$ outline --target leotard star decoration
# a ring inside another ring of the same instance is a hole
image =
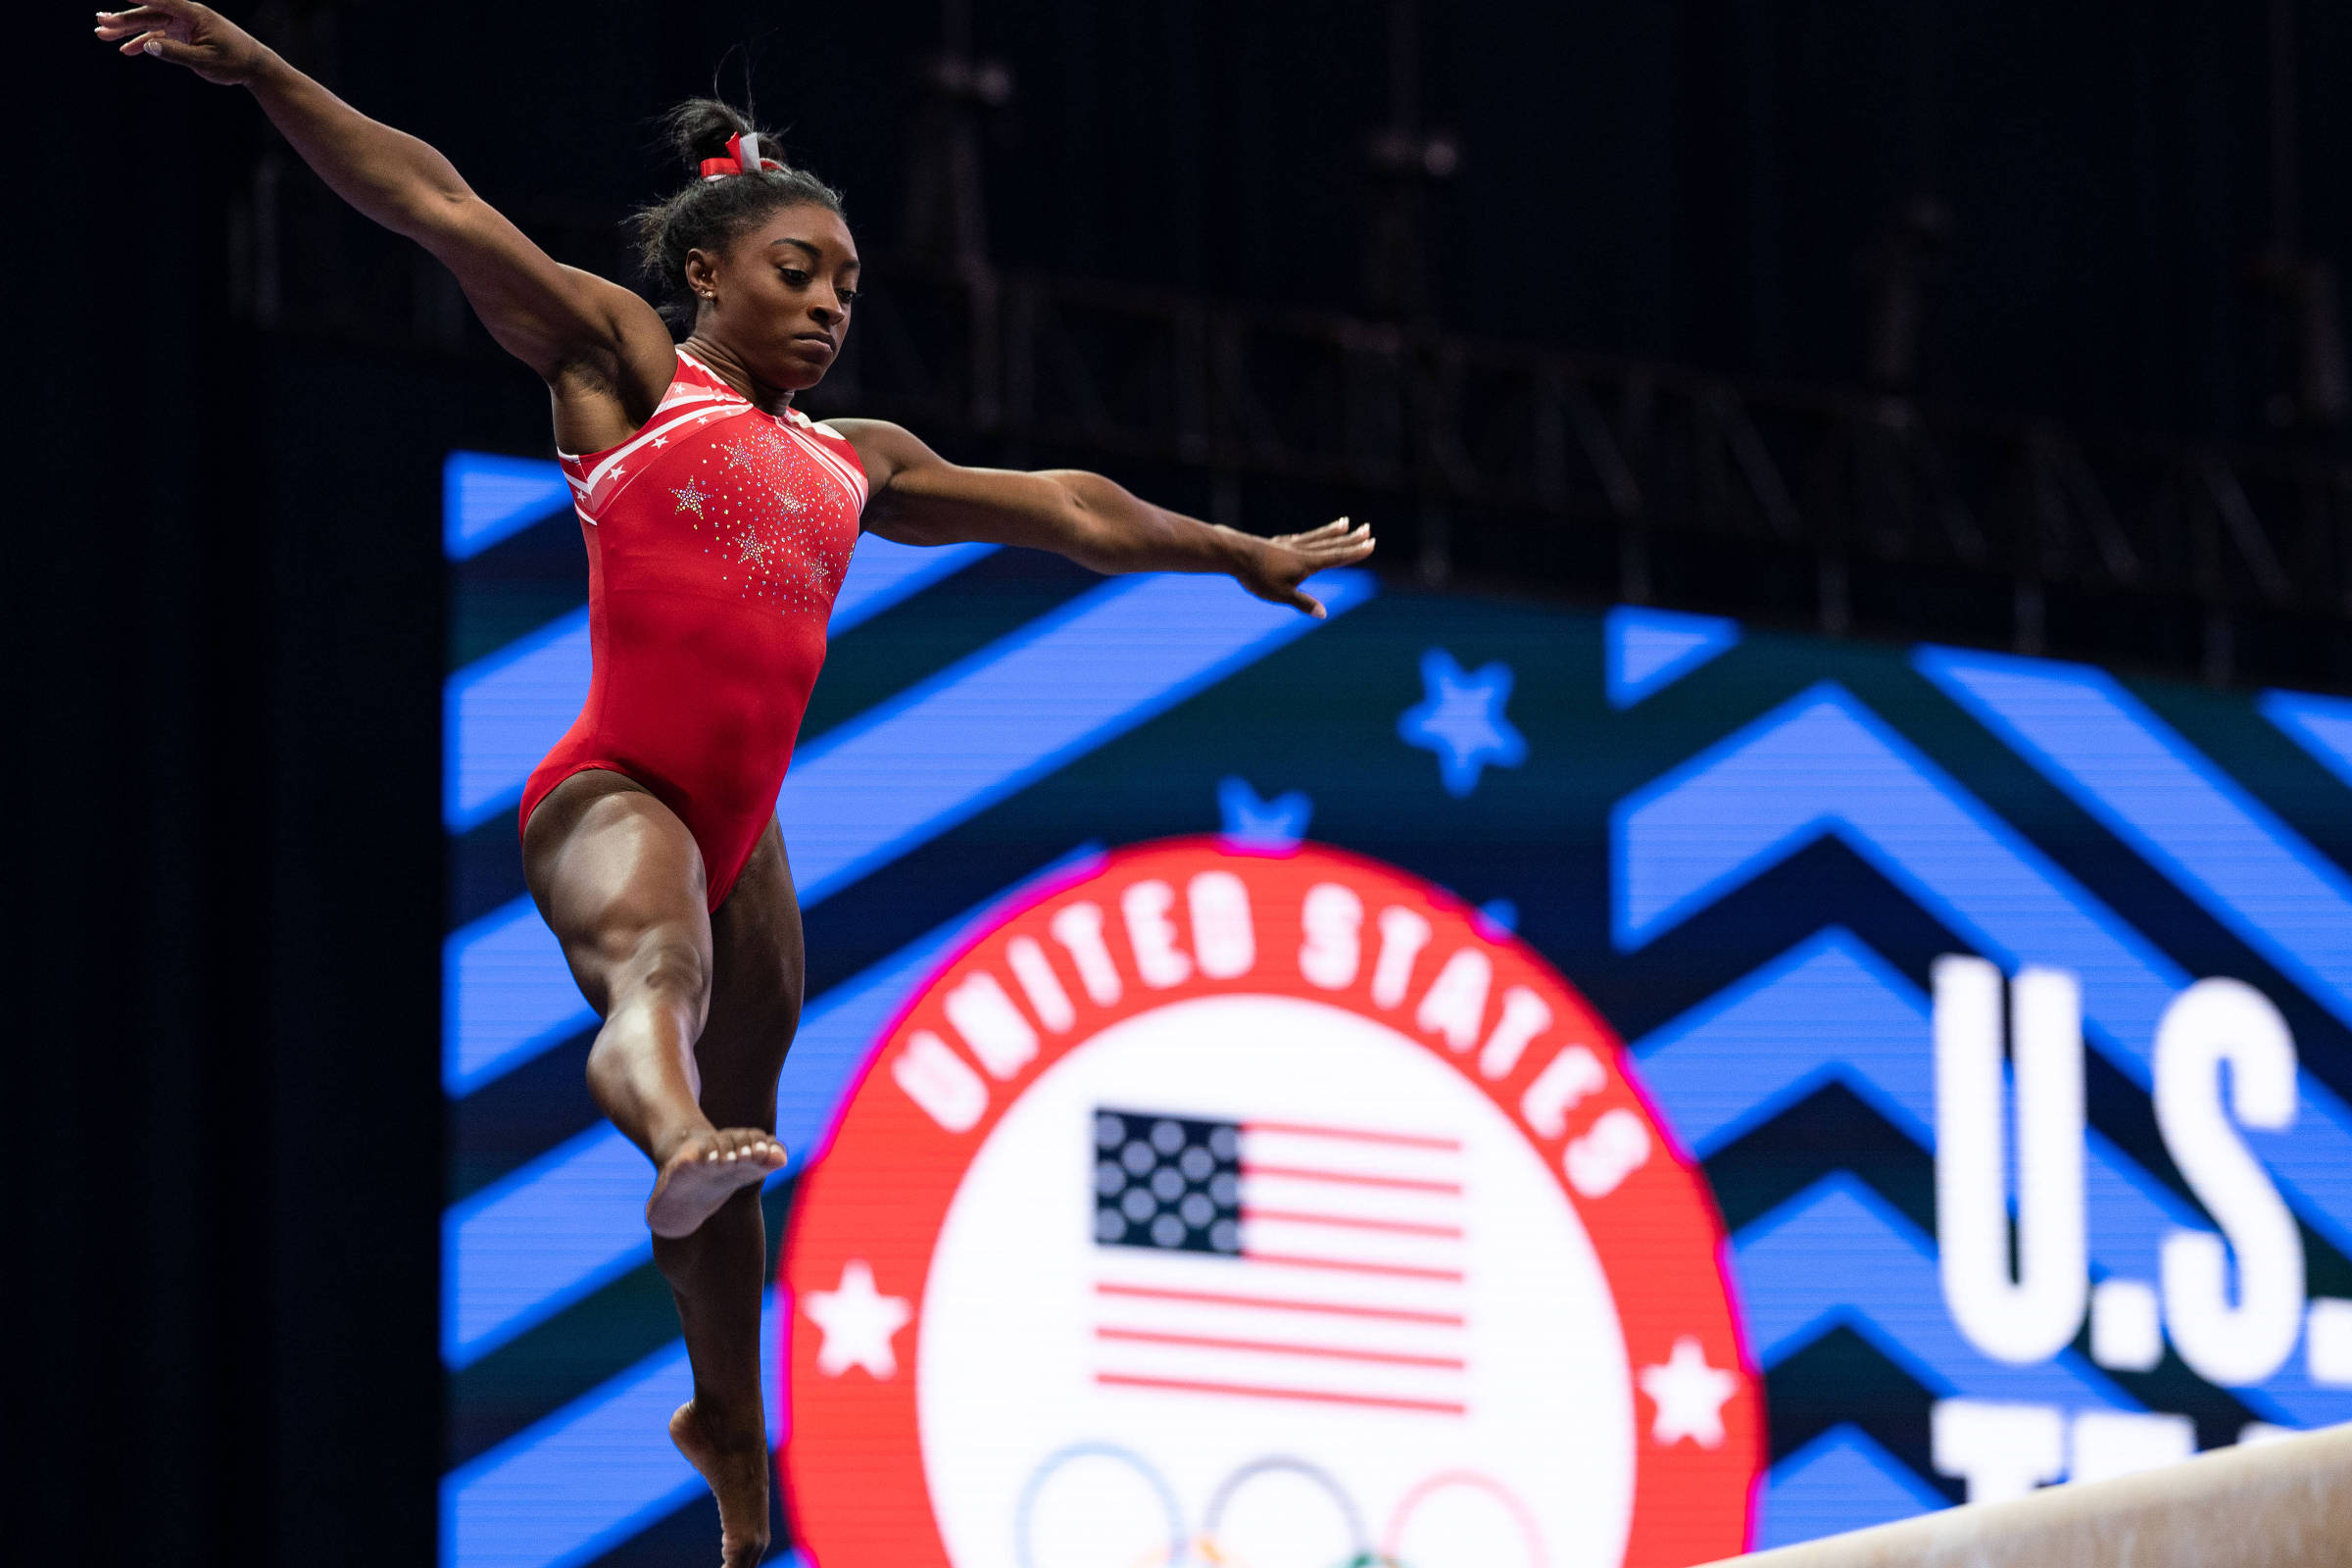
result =
[[[750,563],[762,568],[766,565],[766,555],[772,547],[751,530],[747,530],[733,539],[740,552],[737,564]]]
[[[694,480],[690,479],[684,487],[672,489],[671,493],[677,502],[676,512],[681,513],[691,510],[699,519],[705,519],[704,503],[708,499],[698,488]]]
[[[1667,1363],[1641,1369],[1640,1388],[1655,1402],[1656,1412],[1651,1431],[1653,1442],[1668,1446],[1688,1438],[1703,1448],[1717,1448],[1726,1441],[1721,1409],[1738,1390],[1738,1379],[1730,1372],[1712,1367],[1706,1360],[1699,1341],[1687,1335],[1676,1341]]]
[[[737,467],[748,467],[753,466],[754,461],[753,456],[747,448],[740,444],[730,442],[721,444],[720,450],[726,455],[730,471]]]
[[[1515,679],[1509,666],[1497,661],[1471,673],[1444,649],[1430,649],[1421,660],[1424,700],[1400,715],[1397,732],[1407,744],[1437,754],[1444,787],[1456,798],[1466,798],[1475,790],[1486,765],[1516,767],[1526,760],[1527,744],[1503,714]]]
[[[827,1377],[840,1377],[853,1367],[860,1367],[880,1381],[894,1378],[898,1367],[891,1338],[913,1316],[907,1299],[879,1294],[870,1266],[863,1258],[846,1261],[839,1287],[831,1292],[807,1292],[802,1309],[824,1336],[817,1356],[817,1370]]]

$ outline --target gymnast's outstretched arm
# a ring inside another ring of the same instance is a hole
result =
[[[947,462],[904,428],[884,421],[847,418],[827,421],[854,444],[868,476],[871,495],[864,517],[867,529],[895,542],[929,546],[968,540],[1011,544],[1052,551],[1106,575],[1143,571],[1215,572],[1231,575],[1255,596],[1322,617],[1325,609],[1298,585],[1316,571],[1364,560],[1374,547],[1368,526],[1349,527],[1345,517],[1312,531],[1268,539],[1212,524],[1156,507],[1099,474],[1078,470],[1021,471],[957,466]]]
[[[364,116],[218,13],[188,0],[156,0],[124,11],[100,14],[96,33],[128,56],[148,56],[188,69],[210,82],[246,86],[298,154],[337,194],[369,219],[421,244],[453,271],[493,338],[543,376],[557,393],[558,438],[570,451],[594,450],[627,436],[653,410],[675,371],[670,335],[655,311],[628,288],[556,262],[473,191],[445,157],[420,139]]]

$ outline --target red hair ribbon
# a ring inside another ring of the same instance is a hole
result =
[[[781,172],[784,167],[780,162],[760,157],[760,138],[756,132],[745,132],[729,137],[727,156],[706,159],[700,163],[700,172],[705,179],[712,179],[743,173],[752,170]]]

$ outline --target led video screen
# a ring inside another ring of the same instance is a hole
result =
[[[2296,693],[2222,693],[2000,654],[1803,638],[1650,608],[1588,612],[1331,573],[1321,624],[1204,577],[1098,578],[1054,559],[980,546],[921,550],[860,543],[779,814],[808,918],[808,997],[777,1106],[791,1164],[769,1188],[768,1415],[779,1446],[780,1541],[823,1568],[1128,1568],[1143,1565],[1670,1568],[2352,1417],[2352,702]],[[587,680],[585,579],[566,489],[553,464],[454,454],[445,502],[453,601],[444,794],[450,870],[443,1056],[451,1127],[442,1334],[451,1408],[441,1553],[450,1565],[647,1564],[710,1546],[708,1494],[663,1435],[689,1375],[641,1219],[650,1168],[596,1113],[581,1077],[594,1023],[520,884],[514,809],[527,771],[573,718]]]

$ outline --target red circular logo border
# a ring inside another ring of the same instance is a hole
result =
[[[1541,1153],[1592,1239],[1609,1284],[1632,1370],[1669,1362],[1679,1340],[1695,1339],[1710,1365],[1734,1370],[1739,1385],[1722,1409],[1722,1444],[1653,1441],[1647,1396],[1635,1393],[1635,1494],[1623,1568],[1678,1568],[1744,1550],[1766,1452],[1761,1384],[1736,1310],[1726,1231],[1704,1177],[1629,1070],[1622,1043],[1577,991],[1527,945],[1494,930],[1451,894],[1375,859],[1317,844],[1280,855],[1246,853],[1215,837],[1161,840],[1112,852],[988,918],[981,931],[937,968],[886,1030],[846,1097],[828,1147],[801,1179],[778,1268],[785,1399],[778,1468],[797,1541],[822,1568],[952,1568],[928,1500],[920,1449],[916,1348],[931,1253],[962,1175],[1007,1107],[1068,1051],[1123,1018],[1203,996],[1279,992],[1354,1009],[1417,1039],[1482,1090]],[[948,990],[983,967],[1021,997],[1004,954],[1022,935],[1051,954],[1078,1019],[1067,1031],[1039,1030],[1039,1054],[1000,1081],[957,1053],[987,1092],[986,1107],[968,1127],[951,1132],[893,1082],[891,1068],[918,1033],[958,1040],[943,1008]],[[1248,887],[1258,952],[1254,965],[1230,980],[1201,974],[1155,990],[1135,975],[1117,888],[1156,878],[1178,887],[1210,868],[1235,871]],[[1385,1009],[1370,1000],[1371,961],[1344,988],[1326,991],[1298,973],[1301,902],[1309,886],[1339,881],[1364,901],[1367,949],[1375,906],[1401,903],[1431,923],[1402,1002]],[[1447,957],[1466,945],[1484,949],[1494,965],[1482,1040],[1510,986],[1525,985],[1546,1000],[1555,1016],[1505,1074],[1490,1082],[1477,1069],[1475,1049],[1457,1054],[1411,1027],[1411,1006]],[[898,1369],[886,1380],[855,1367],[835,1378],[817,1371],[818,1333],[797,1308],[797,1290],[832,1288],[850,1254],[869,1263],[882,1294],[906,1297],[914,1314],[893,1340]],[[1562,1176],[1564,1149],[1610,1110],[1631,1108],[1650,1131],[1656,1152],[1601,1198],[1581,1197]],[[1059,909],[1088,901],[1102,908],[1105,943],[1121,959],[1122,997],[1097,1005],[1046,929]],[[1559,1137],[1544,1137],[1520,1108],[1528,1087],[1563,1049],[1584,1044],[1604,1065],[1606,1083],[1577,1101]]]

